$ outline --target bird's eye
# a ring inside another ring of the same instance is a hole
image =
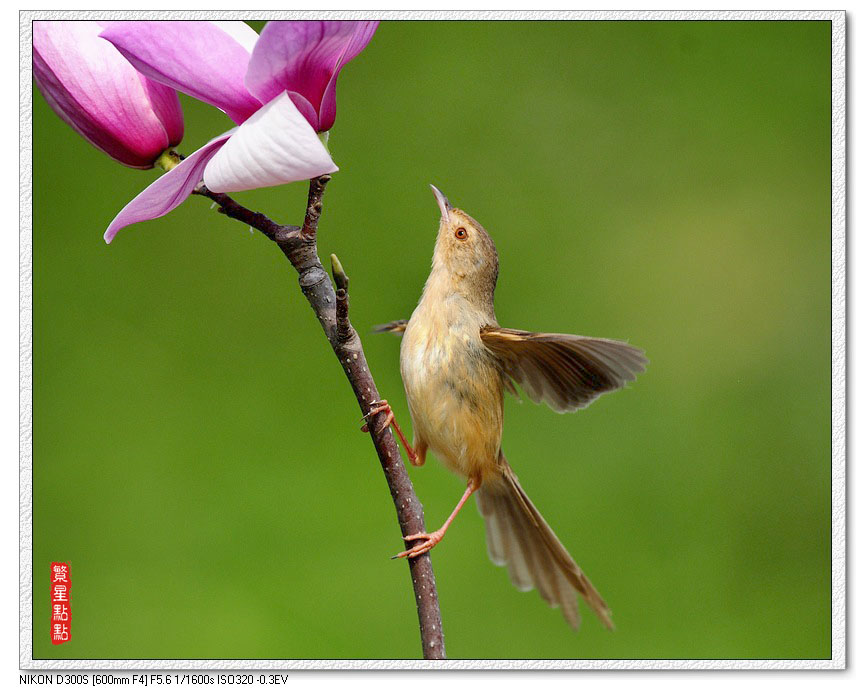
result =
[[[465,240],[468,236],[467,230],[463,227],[459,227],[455,232],[455,237],[460,240]]]

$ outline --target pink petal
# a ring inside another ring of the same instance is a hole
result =
[[[162,175],[125,206],[112,222],[104,234],[105,243],[111,243],[118,231],[129,225],[163,216],[181,204],[201,181],[204,169],[209,161],[213,158],[235,130],[232,130],[212,140],[183,160],[179,165]]]
[[[99,37],[101,29],[98,23],[89,21],[34,21],[33,26],[33,64],[35,81],[46,100],[59,116],[95,146],[119,162],[134,168],[150,168],[156,158],[163,150],[180,142],[183,134],[183,116],[177,95],[173,90],[149,80],[138,73],[111,44]]]
[[[241,123],[261,107],[261,103],[248,92],[243,83],[250,56],[249,48],[257,38],[255,32],[243,22],[231,22],[232,28],[226,32],[224,22],[190,21],[115,21],[109,23],[101,36],[112,43],[139,71],[154,80],[222,109],[236,123]]]
[[[260,35],[244,21],[228,21],[212,20],[207,23],[214,25],[230,36],[245,49],[247,53],[251,54]]]
[[[342,67],[360,53],[370,41],[378,25],[377,21],[270,21],[264,28],[252,55],[245,81],[247,89],[262,102],[268,102],[283,91],[294,92],[310,103],[317,114],[316,120],[309,123],[318,131],[326,131],[332,127],[335,117],[336,103],[335,90],[336,80]]]
[[[168,139],[168,148],[176,146],[182,141],[184,132],[184,123],[180,104],[176,91],[150,79],[138,72],[140,79],[150,101],[151,106],[157,118],[161,121]]]
[[[278,185],[312,178],[339,170],[317,135],[286,93],[282,93],[242,124],[208,164],[204,172],[204,182],[214,192],[234,192]]]

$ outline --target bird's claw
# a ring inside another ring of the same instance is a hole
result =
[[[423,540],[422,542],[407,550],[399,553],[392,557],[392,559],[403,558],[414,558],[428,552],[442,540],[444,534],[441,530],[431,533],[421,533],[405,536],[404,540],[408,542],[418,540]]]
[[[372,403],[372,407],[361,419],[366,421],[361,428],[362,432],[370,432],[371,418],[379,413],[384,412],[384,419],[376,431],[376,435],[381,435],[388,427],[392,425],[403,446],[410,461],[414,466],[422,465],[423,461],[412,448],[395,419],[393,411],[387,400],[382,400]]]
[[[373,404],[372,408],[361,419],[366,421],[361,428],[361,432],[369,432],[369,422],[370,418],[381,412],[386,412],[384,420],[375,433],[380,434],[394,421],[394,414],[387,400],[381,400]]]

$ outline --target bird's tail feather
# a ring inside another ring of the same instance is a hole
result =
[[[606,627],[613,628],[610,611],[603,599],[578,566],[525,493],[503,456],[500,460],[504,481],[484,483],[476,494],[479,509],[485,520],[489,556],[494,563],[507,566],[511,580],[518,589],[526,591],[536,587],[543,598],[553,607],[560,607],[564,617],[575,630],[579,627],[580,619],[575,592],[580,594]]]

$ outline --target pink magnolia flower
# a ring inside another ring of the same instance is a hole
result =
[[[94,21],[34,21],[33,26],[33,74],[37,85],[47,102],[57,114],[85,139],[117,161],[129,167],[141,169],[151,168],[162,152],[180,143],[183,136],[183,117],[176,91],[142,76],[110,43],[99,36],[104,27]]]
[[[368,45],[378,22],[301,21],[268,23],[260,36],[243,22],[110,22],[102,34],[142,75],[222,109],[239,126],[214,139],[158,179],[120,212],[104,235],[109,243],[120,229],[128,225],[164,215],[185,200],[201,180],[214,192],[235,192],[308,179],[338,170],[316,132],[329,130],[335,119],[335,84],[341,68]]]

